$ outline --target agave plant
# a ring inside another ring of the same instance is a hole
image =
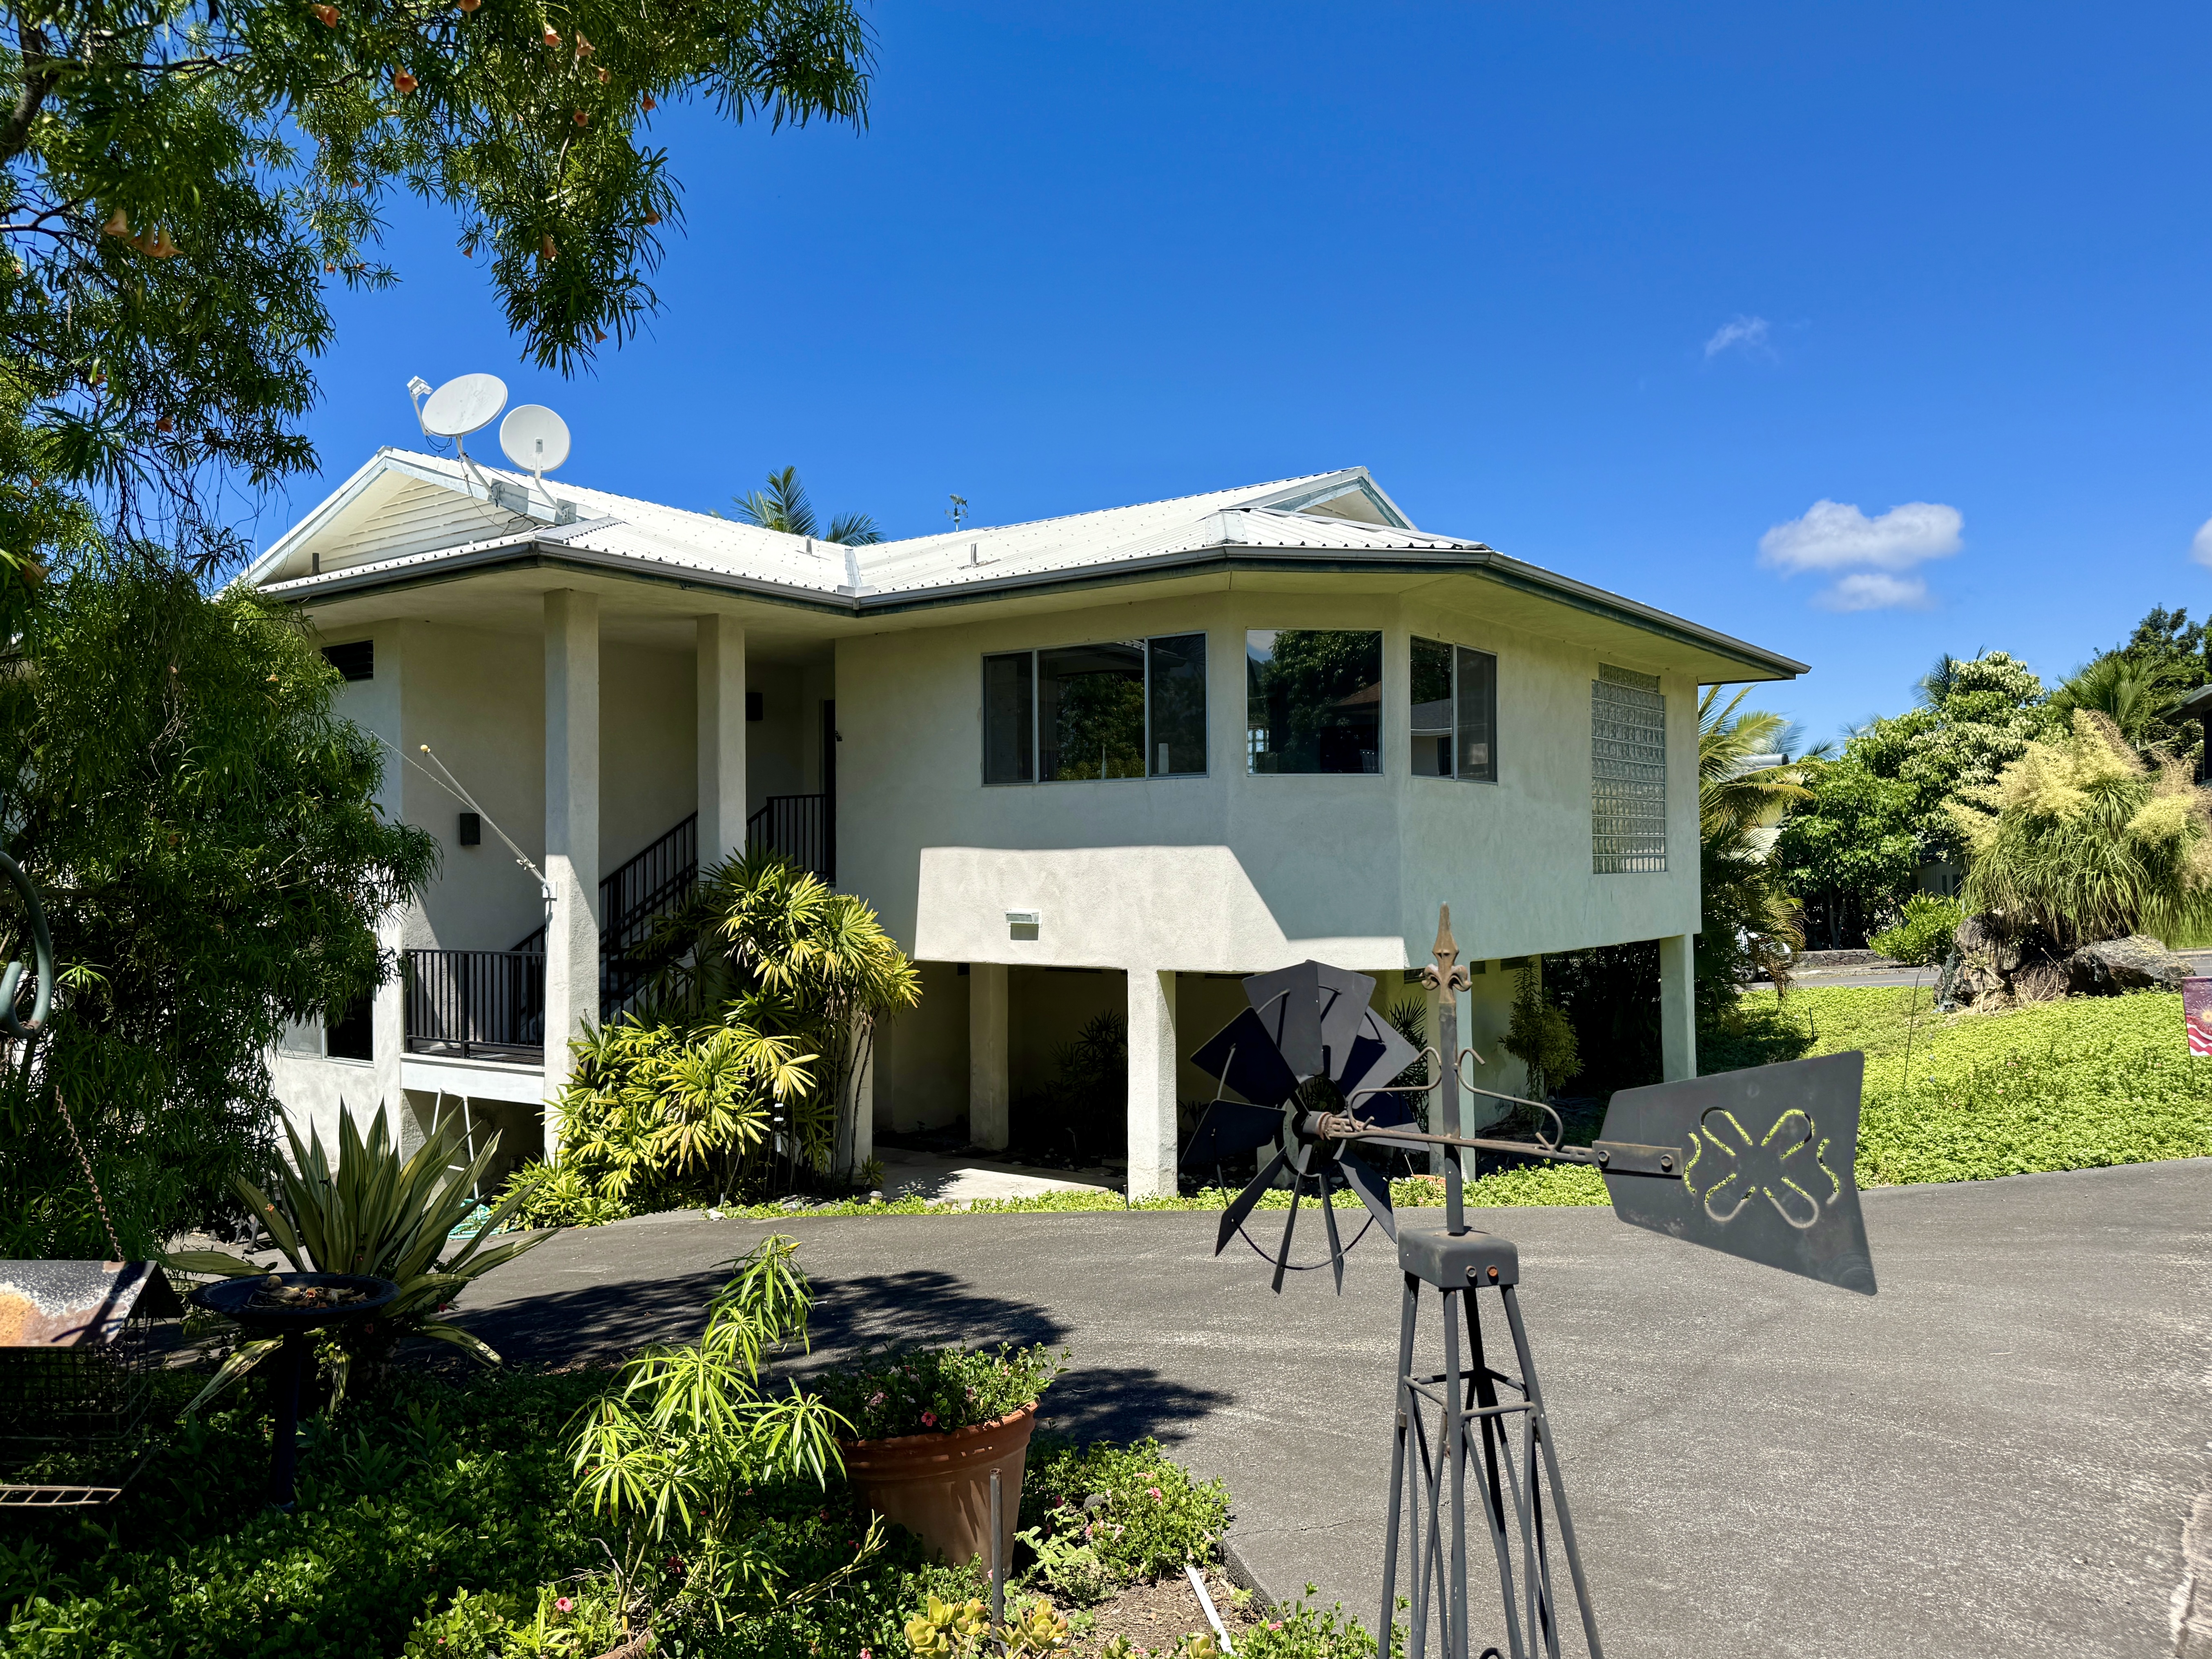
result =
[[[498,1147],[496,1134],[465,1169],[453,1166],[465,1137],[451,1121],[435,1128],[412,1156],[402,1161],[380,1111],[364,1138],[349,1108],[340,1104],[336,1168],[313,1127],[305,1145],[288,1121],[292,1167],[281,1170],[275,1198],[240,1178],[234,1187],[295,1270],[374,1276],[398,1283],[399,1294],[375,1320],[340,1328],[330,1367],[332,1407],[341,1403],[356,1360],[380,1366],[401,1339],[415,1335],[453,1344],[484,1364],[499,1364],[499,1355],[481,1340],[441,1317],[464,1286],[541,1243],[543,1235],[484,1245],[524,1195],[514,1191],[457,1247],[449,1235],[477,1207],[476,1192]],[[186,1410],[194,1411],[240,1378],[277,1345],[278,1338],[250,1341],[237,1349]],[[235,1277],[268,1271],[224,1251],[177,1252],[163,1260],[179,1271]]]

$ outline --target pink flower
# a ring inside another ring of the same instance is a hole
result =
[[[921,1414],[921,1420],[925,1426],[934,1426],[938,1420],[936,1414],[933,1412],[925,1410]]]
[[[569,1613],[574,1607],[571,1598],[563,1596],[556,1599],[555,1605],[556,1611],[563,1614]]]
[[[870,1408],[880,1407],[885,1401],[886,1396],[884,1393],[879,1390],[872,1395],[867,1402]]]
[[[863,1645],[860,1651],[859,1659],[872,1659],[872,1649]]]
[[[1150,1496],[1156,1500],[1161,1499],[1163,1496],[1161,1489],[1156,1486],[1148,1489]]]

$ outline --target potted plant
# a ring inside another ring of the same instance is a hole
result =
[[[929,1549],[955,1565],[981,1556],[997,1563],[1007,1560],[1015,1536],[1026,1456],[1041,1395],[1066,1366],[1047,1347],[1002,1345],[995,1350],[950,1347],[923,1348],[872,1357],[817,1381],[812,1392],[851,1426],[853,1438],[838,1440],[849,1484],[870,1510],[915,1534]],[[994,1468],[1001,1480],[1001,1534],[994,1551],[989,1536],[989,1483]]]

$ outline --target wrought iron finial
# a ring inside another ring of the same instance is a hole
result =
[[[1461,991],[1471,989],[1471,975],[1467,968],[1458,963],[1459,948],[1450,929],[1449,904],[1441,905],[1438,930],[1432,952],[1436,965],[1421,969],[1422,981],[1431,989]]]

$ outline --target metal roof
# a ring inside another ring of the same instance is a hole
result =
[[[1002,592],[1221,567],[1480,573],[1515,588],[1786,678],[1806,671],[1804,664],[1497,552],[1480,541],[1418,531],[1361,467],[1007,526],[977,526],[854,548],[564,483],[548,488],[574,511],[575,522],[553,524],[554,509],[523,473],[480,466],[513,518],[482,520],[476,535],[448,545],[379,557],[370,490],[403,488],[483,496],[458,459],[385,449],[257,561],[241,579],[289,599],[328,598],[532,558],[720,586],[860,615],[992,597]],[[347,562],[335,569],[322,561],[321,546],[338,548]]]

